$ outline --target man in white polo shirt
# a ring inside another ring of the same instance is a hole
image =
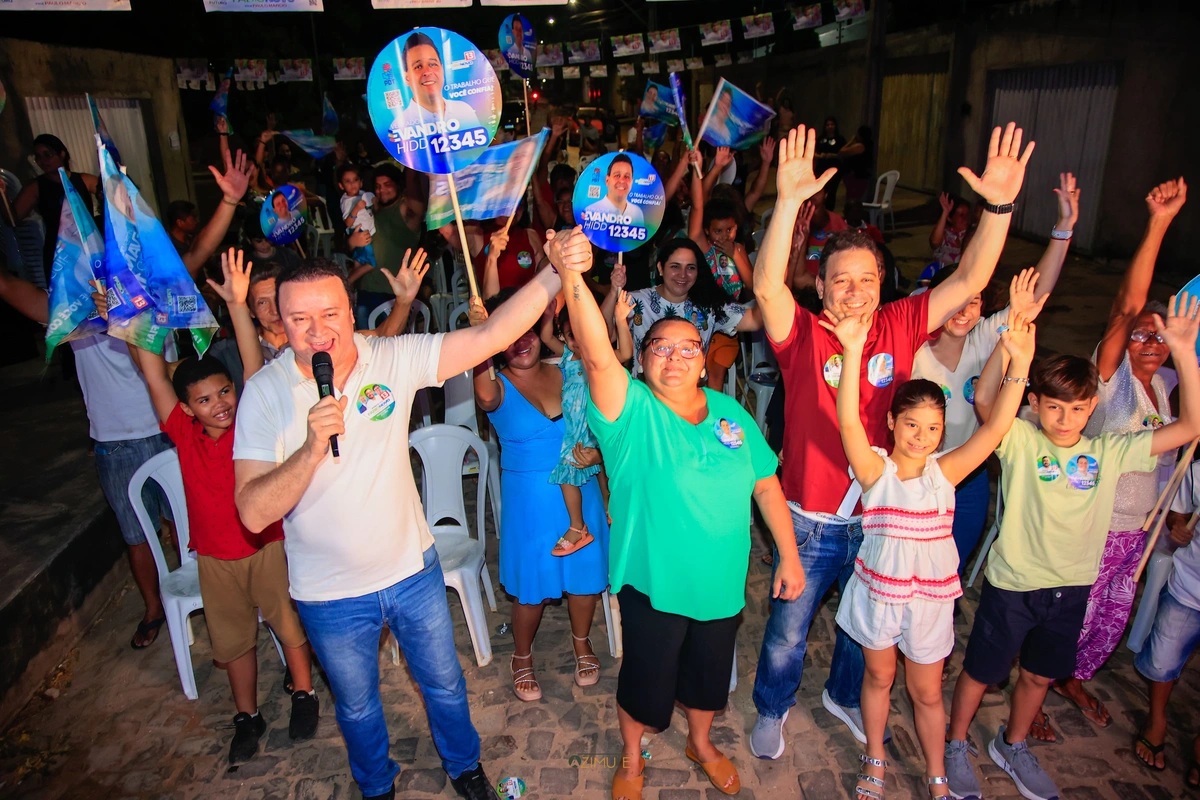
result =
[[[532,328],[561,287],[556,269],[544,269],[481,326],[453,332],[370,339],[355,334],[349,285],[335,263],[312,258],[277,278],[277,303],[292,348],[247,381],[239,409],[234,450],[237,504],[244,524],[256,532],[278,518],[284,520],[292,597],[336,697],[336,714],[348,751],[351,770],[365,798],[392,798],[399,767],[388,755],[389,738],[379,694],[377,646],[384,624],[395,634],[424,700],[433,740],[457,792],[468,799],[496,798],[479,762],[480,742],[469,715],[465,683],[457,656],[441,570],[412,474],[408,443],[410,411],[415,392],[475,367]],[[547,252],[555,268],[582,268],[590,258],[590,244],[578,229],[549,242]],[[335,395],[318,401],[311,364],[315,352],[328,352],[334,365]],[[329,436],[338,435],[339,459],[329,455]]]

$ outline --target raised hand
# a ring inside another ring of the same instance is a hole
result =
[[[816,210],[816,204],[810,200],[803,203],[798,213],[796,222],[793,233],[793,241],[797,240],[806,243],[811,229],[812,220]]]
[[[263,131],[260,135],[260,143],[264,145],[269,144],[272,139],[279,133],[272,129],[274,125],[268,124],[268,129]]]
[[[610,284],[613,290],[621,290],[625,286],[627,279],[627,273],[626,266],[622,263],[617,263],[613,268],[610,278]]]
[[[1189,296],[1187,292],[1182,292],[1177,295],[1173,295],[1168,306],[1168,316],[1165,322],[1156,314],[1154,319],[1157,332],[1174,353],[1178,350],[1192,351],[1195,347],[1198,329],[1200,329],[1200,296]]]
[[[953,208],[953,202],[949,193],[943,192],[939,195],[939,202],[942,212],[942,217],[948,217]]]
[[[844,314],[835,310],[825,309],[823,313],[829,321],[818,318],[819,324],[833,333],[841,343],[845,351],[862,351],[865,347],[866,339],[872,323],[873,314],[876,309],[872,308],[864,314]]]
[[[218,284],[210,278],[207,282],[217,295],[229,305],[244,305],[248,294],[252,262],[244,260],[244,254],[242,250],[230,247],[228,252],[221,252],[221,265],[224,283]]]
[[[1176,180],[1163,183],[1155,187],[1146,197],[1147,207],[1152,217],[1163,217],[1168,220],[1172,219],[1182,207],[1186,201],[1187,188],[1184,179],[1181,177]]]
[[[546,253],[553,267],[557,270],[565,270],[582,273],[591,269],[593,257],[592,246],[583,233],[581,225],[565,231],[547,231]]]
[[[762,162],[760,169],[766,169],[773,161],[776,148],[777,142],[774,138],[767,135],[760,145],[760,155]]]
[[[1036,145],[1031,140],[1021,154],[1023,130],[1010,121],[1003,131],[998,127],[993,130],[988,149],[988,156],[983,175],[978,177],[968,167],[960,167],[957,171],[974,191],[992,205],[1004,205],[1014,201],[1022,186],[1026,166]]]
[[[621,289],[619,291],[614,314],[615,319],[619,320],[628,318],[633,309],[633,299],[629,293]]]
[[[702,154],[697,150],[693,149],[688,151],[686,158],[686,160],[689,165],[698,167],[702,165]]]
[[[1078,218],[1080,192],[1076,184],[1076,177],[1071,173],[1060,173],[1060,187],[1053,190],[1057,197],[1059,210],[1058,219],[1054,227],[1060,231],[1071,231]]]
[[[426,252],[419,247],[414,256],[411,250],[406,250],[402,263],[394,276],[385,268],[379,269],[387,279],[396,297],[405,300],[410,304],[416,297],[422,282],[429,269]]]
[[[107,294],[102,282],[97,279],[88,282],[95,290],[91,295],[98,314],[103,320],[107,320],[108,314]],[[1,180],[0,184],[4,184]]]
[[[1031,322],[1038,317],[1050,294],[1043,295],[1040,300],[1035,298],[1035,288],[1039,276],[1034,268],[1026,268],[1013,277],[1010,287],[1009,301],[1010,317],[1020,314],[1027,322]]]
[[[249,185],[257,171],[255,164],[247,159],[246,155],[239,149],[234,156],[226,150],[224,154],[224,164],[225,170],[223,174],[210,164],[209,168],[218,186],[222,190],[225,201],[229,203],[238,203],[245,194]]]
[[[217,117],[216,122],[216,129],[219,134],[228,134],[228,122],[225,116],[222,115]]]
[[[801,125],[789,132],[787,138],[781,142],[777,175],[777,194],[779,199],[799,203],[818,194],[836,173],[836,168],[831,167],[823,172],[821,176],[815,176],[812,165],[816,142],[816,131]]]
[[[720,171],[725,169],[734,159],[733,153],[729,147],[722,146],[716,148],[714,164],[714,169]]]
[[[1023,366],[1027,366],[1031,363],[1034,356],[1036,344],[1036,327],[1026,316],[1010,311],[1008,329],[1002,332],[1000,336],[1000,343],[1012,360]]]
[[[489,315],[481,298],[477,296],[471,296],[468,301],[468,319],[470,327],[475,327],[482,324],[487,321]]]
[[[551,132],[553,137],[556,138],[560,137],[566,133],[568,126],[566,118],[559,116],[561,117],[554,117],[551,121]]]
[[[490,238],[489,256],[498,257],[506,248],[509,241],[509,235],[502,229],[493,233]]]

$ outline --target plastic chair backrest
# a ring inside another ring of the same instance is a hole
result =
[[[463,490],[463,463],[468,450],[474,450],[478,461],[475,534],[473,538],[483,539],[489,460],[487,447],[477,435],[461,427],[440,424],[417,429],[409,435],[409,445],[419,453],[422,464],[422,500],[429,526],[434,533],[450,533],[459,527],[466,535],[471,535],[469,520]],[[436,525],[443,519],[454,520],[454,525]]]
[[[462,426],[478,434],[478,425],[475,409],[475,402],[473,384],[473,377],[471,372],[465,372],[448,378],[443,385],[445,400],[445,424],[453,426]]]
[[[468,316],[469,304],[464,301],[457,305],[450,313],[448,321],[450,331],[454,331],[465,327],[469,327],[469,318]]]
[[[175,522],[175,536],[184,559],[195,557],[189,553],[190,532],[182,476],[178,456],[175,450],[171,449],[153,456],[137,469],[130,480],[128,491],[129,499],[147,542],[150,546],[159,574],[165,576],[171,572],[163,553],[162,547],[157,535],[158,520],[151,520],[142,498],[142,489],[148,480],[153,480],[161,487],[171,508]]]
[[[418,299],[414,299],[410,308],[408,320],[406,326],[406,332],[411,333],[429,333],[431,329],[430,319],[431,315],[430,309],[425,303]],[[418,317],[421,321],[421,326],[418,331],[417,324]]]
[[[344,270],[348,273],[350,260],[346,254],[342,253],[334,253],[331,258]]]
[[[774,211],[774,206],[765,212],[762,217],[762,227],[765,232],[770,222],[773,217]]]
[[[469,286],[464,266],[458,265],[451,276],[450,290],[456,304],[465,302],[469,296]]]
[[[900,176],[899,170],[890,170],[880,175],[877,180],[876,184],[874,197],[872,203],[875,205],[890,205],[891,199]]]
[[[368,330],[375,330],[383,318],[391,313],[395,304],[395,300],[390,300],[381,304],[372,310],[369,315],[367,325]]]

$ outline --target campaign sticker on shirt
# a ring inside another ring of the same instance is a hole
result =
[[[980,376],[976,375],[968,379],[963,386],[963,394],[964,398],[969,404],[974,405],[974,401],[976,385]]]
[[[1098,462],[1093,457],[1086,455],[1079,455],[1069,460],[1066,466],[1067,483],[1074,489],[1087,490],[1095,488],[1098,478]]]
[[[533,27],[527,18],[520,14],[510,14],[503,22],[499,31],[499,46],[505,60],[513,72],[523,78],[527,79],[533,76],[537,40]]]
[[[727,418],[721,418],[714,424],[714,431],[717,438],[723,445],[730,449],[735,450],[741,447],[744,442],[745,436],[744,432],[739,424]]]
[[[367,86],[367,105],[373,128],[390,156],[405,165],[423,172],[445,175],[469,166],[479,158],[494,137],[500,121],[502,102],[501,87],[491,64],[485,54],[461,35],[438,27],[419,27],[394,39],[380,51],[371,68]]]
[[[533,266],[533,256],[531,252],[527,251],[520,251],[517,255],[517,262],[519,266],[524,269],[527,269]]]
[[[1053,481],[1059,478],[1061,474],[1061,470],[1059,462],[1052,456],[1044,455],[1038,458],[1036,470],[1039,480],[1048,482]]]
[[[826,362],[823,367],[823,375],[825,382],[835,389],[839,387],[843,358],[841,354],[833,354]]]
[[[601,249],[610,252],[627,252],[645,244],[658,231],[665,209],[665,189],[657,171],[643,158],[633,153],[617,152],[599,157],[582,169],[573,193],[576,222],[581,225],[588,240]]]
[[[1144,418],[1142,424],[1144,428],[1156,430],[1162,427],[1166,424],[1162,417],[1155,413],[1151,413]]]
[[[260,214],[260,223],[266,238],[275,244],[282,245],[290,244],[298,239],[304,231],[307,223],[307,206],[302,192],[297,187],[286,184],[268,194],[263,204]]]
[[[395,399],[389,387],[381,384],[367,384],[360,391],[357,403],[358,412],[372,421],[380,421],[386,419],[393,413],[395,406]]]
[[[882,388],[891,384],[894,378],[894,360],[892,354],[882,353],[871,358],[868,362],[867,378],[869,383],[878,388]]]
[[[947,386],[943,384],[939,384],[939,385],[943,392],[945,399],[947,403],[951,400],[952,394],[951,389]]]

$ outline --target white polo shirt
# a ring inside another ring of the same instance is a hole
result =
[[[342,392],[351,397],[345,412],[346,434],[339,436],[340,459],[325,458],[298,504],[284,517],[285,545],[288,558],[291,596],[300,601],[325,601],[361,596],[387,588],[421,571],[424,551],[433,544],[412,472],[408,444],[410,412],[415,392],[436,384],[443,333],[370,338],[354,334],[359,359]],[[296,364],[294,350],[288,349],[247,381],[237,414],[233,459],[281,463],[302,447],[307,437],[307,414],[319,398],[315,381],[302,375]]]

